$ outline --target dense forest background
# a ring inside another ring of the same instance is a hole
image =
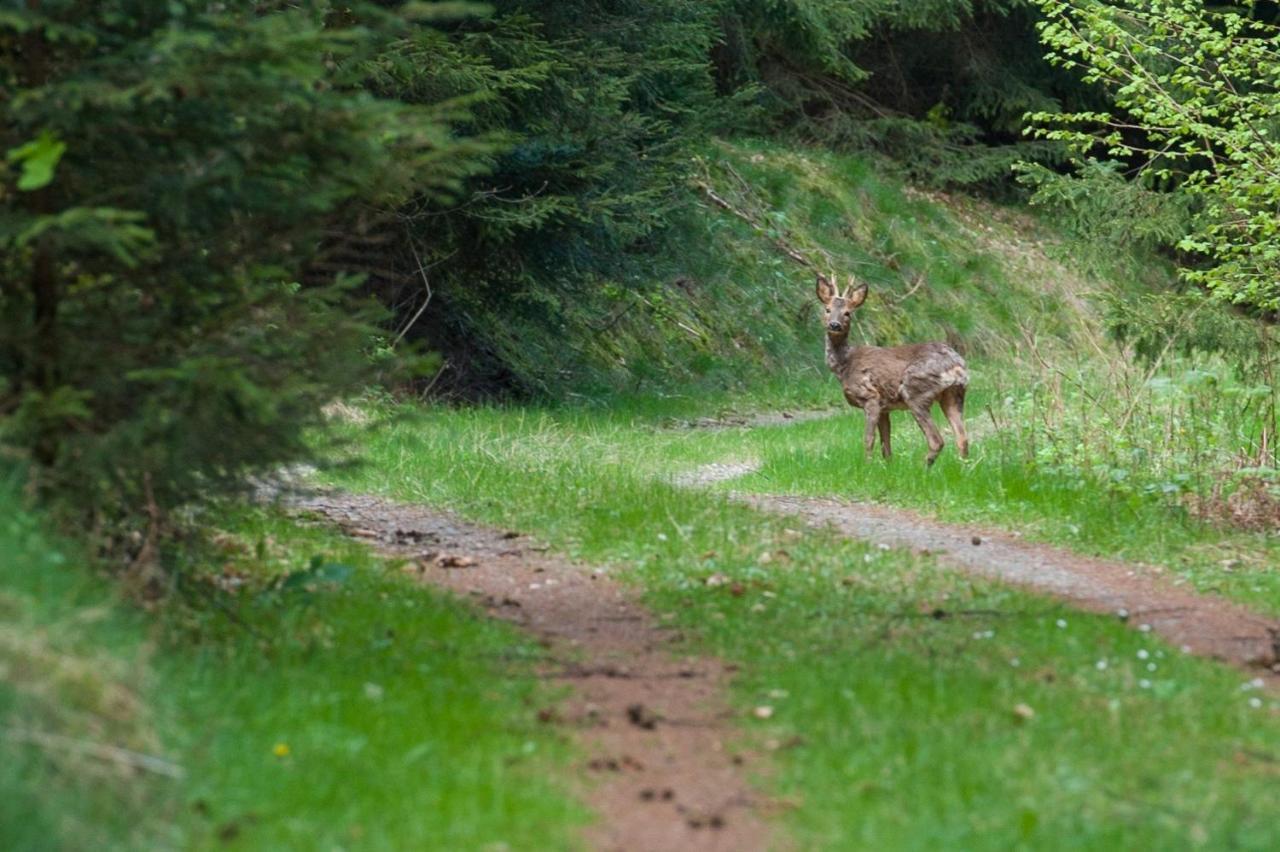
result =
[[[792,353],[778,328],[804,329],[808,269],[771,273],[788,298],[725,310],[727,276],[754,277],[751,264],[720,258],[707,193],[754,189],[712,142],[741,136],[868,155],[917,185],[1008,200],[1036,194],[1082,234],[1163,250],[1192,270],[1213,259],[1213,240],[1187,243],[1204,200],[1180,188],[1203,189],[1204,161],[1225,150],[1217,140],[1170,166],[1137,129],[1121,140],[1053,131],[1055,116],[1127,116],[1125,81],[1087,74],[1113,59],[1083,56],[1063,34],[1047,48],[1040,25],[1063,16],[1062,5],[1019,0],[614,2],[380,3],[29,1],[0,7],[0,73],[3,77],[0,182],[0,406],[6,446],[33,464],[35,488],[94,526],[128,513],[141,518],[238,482],[243,471],[307,456],[305,433],[326,401],[376,384],[461,399],[510,396],[564,399],[671,386],[723,386]],[[1224,294],[1258,315],[1276,310],[1275,289],[1235,287]],[[789,224],[764,207],[753,224],[763,239],[786,244]],[[1132,4],[1109,4],[1122,32],[1147,33]],[[1266,3],[1234,6],[1256,28],[1274,14]],[[700,305],[698,292],[718,281],[721,301]],[[1255,86],[1264,115],[1271,84]],[[819,267],[831,259],[819,249],[806,257]],[[1269,29],[1242,35],[1262,45]],[[1241,189],[1265,201],[1267,186]]]

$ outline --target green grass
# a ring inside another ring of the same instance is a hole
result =
[[[81,549],[44,534],[37,518],[22,507],[15,484],[0,470],[0,848],[16,850],[101,848],[108,840],[111,846],[141,848],[173,838],[162,827],[171,810],[172,781],[159,776],[137,773],[114,762],[85,756],[78,746],[105,742],[140,753],[153,753],[162,746],[147,702],[148,688],[144,621],[119,604],[111,585],[93,576]]]
[[[240,570],[263,576],[320,564],[322,573],[350,574],[340,583],[319,582],[316,591],[261,593],[231,604],[238,620],[228,621],[204,606],[183,653],[166,655],[160,669],[179,729],[188,732],[182,750],[201,768],[184,792],[194,846],[218,846],[230,834],[242,849],[345,847],[368,849],[439,848],[476,849],[501,844],[563,849],[586,817],[557,779],[570,753],[560,738],[537,720],[537,712],[554,698],[532,674],[540,650],[507,626],[405,578],[358,546],[321,529],[301,529],[288,520],[260,510],[241,510],[226,518],[230,527],[250,548],[225,555]]]
[[[416,412],[361,437],[369,465],[338,477],[345,485],[454,508],[470,517],[534,531],[573,556],[620,566],[652,607],[687,636],[690,650],[716,653],[741,667],[734,694],[746,737],[776,758],[777,768],[762,775],[789,807],[785,821],[803,847],[836,848],[1179,848],[1202,844],[1220,848],[1270,848],[1276,839],[1272,808],[1280,717],[1275,699],[1247,689],[1240,673],[1180,653],[1111,619],[1081,614],[1031,595],[943,570],[927,559],[788,527],[795,522],[757,513],[712,494],[675,488],[655,475],[762,441],[761,450],[792,440],[817,443],[834,422],[744,433],[673,433],[590,414],[468,410]],[[958,465],[931,481],[942,492],[966,474]],[[775,708],[767,722],[751,716],[759,704]],[[825,460],[836,471],[854,464],[836,455]],[[1031,707],[1033,718],[1016,715],[1020,703]]]
[[[692,413],[677,401],[652,400],[642,405],[621,404],[611,409],[512,410],[507,413],[462,411],[427,415],[430,424],[460,442],[478,441],[486,457],[533,471],[565,463],[578,454],[638,476],[663,480],[704,463],[748,459],[762,463],[759,472],[714,486],[712,490],[787,493],[879,501],[912,507],[946,520],[1017,529],[1029,539],[1047,541],[1087,555],[1134,560],[1166,567],[1175,581],[1232,598],[1269,613],[1280,614],[1280,574],[1272,569],[1280,559],[1280,536],[1219,528],[1193,519],[1159,493],[1119,492],[1087,474],[1058,475],[1026,463],[1026,448],[1014,445],[1010,433],[996,431],[984,414],[985,394],[981,390],[969,396],[969,421],[974,437],[970,460],[959,460],[951,443],[931,470],[924,467],[925,442],[918,428],[903,411],[894,415],[894,458],[863,458],[861,412],[846,408],[831,418],[777,427],[713,430],[659,428],[673,417]],[[709,408],[741,411],[769,407],[765,391],[738,401],[711,401]],[[375,457],[365,476],[377,483],[384,460]],[[833,378],[825,386],[829,398],[839,393]],[[422,483],[426,499],[444,498]],[[467,470],[464,477],[485,475]]]
[[[184,556],[181,599],[169,601],[159,618],[147,618],[112,599],[107,587],[42,537],[30,515],[9,514],[0,528],[7,563],[0,585],[6,621],[0,628],[0,725],[44,730],[163,755],[186,769],[181,782],[70,761],[57,752],[0,740],[0,847],[7,849],[94,848],[398,849],[571,848],[587,816],[563,783],[571,751],[562,736],[537,720],[538,711],[556,698],[532,672],[541,652],[528,639],[460,602],[411,581],[364,549],[326,530],[302,528],[266,510],[227,509],[211,520],[223,528],[215,549]],[[221,591],[208,581],[217,576],[241,578],[239,592]],[[277,589],[279,579],[312,568],[311,581]],[[127,714],[110,700],[128,686]]]

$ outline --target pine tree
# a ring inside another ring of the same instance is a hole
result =
[[[482,147],[451,135],[458,107],[414,105],[373,96],[361,87],[364,64],[387,45],[422,27],[385,6],[353,2],[339,11],[325,3],[27,0],[25,7],[0,11],[0,150],[7,152],[0,170],[0,441],[32,463],[42,492],[105,520],[150,506],[153,513],[236,483],[242,472],[306,456],[305,426],[317,423],[320,405],[362,381],[369,369],[370,313],[350,300],[351,281],[335,273],[315,287],[298,283],[324,232],[357,204],[393,207],[411,193],[439,197],[477,166]]]

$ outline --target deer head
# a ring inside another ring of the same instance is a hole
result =
[[[868,288],[866,284],[858,285],[851,275],[844,293],[840,294],[837,289],[834,272],[830,277],[817,273],[816,295],[824,309],[824,322],[829,335],[844,336],[849,331],[852,312],[863,304],[867,296]]]

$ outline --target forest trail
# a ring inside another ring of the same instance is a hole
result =
[[[792,425],[812,421],[829,419],[845,413],[850,409],[846,407],[830,407],[817,409],[795,409],[738,414],[730,413],[715,417],[703,417],[690,420],[678,420],[671,423],[669,428],[676,429],[719,430],[724,429],[748,429],[760,427]]]
[[[725,745],[738,736],[725,695],[730,673],[725,664],[710,658],[677,657],[672,649],[678,637],[658,623],[605,569],[575,564],[554,556],[525,535],[470,524],[433,508],[338,492],[284,492],[279,499],[290,511],[318,518],[369,544],[384,555],[408,561],[407,569],[425,582],[473,599],[491,615],[509,621],[535,637],[547,648],[550,662],[540,674],[570,688],[568,699],[542,713],[548,723],[560,725],[578,740],[584,757],[582,795],[600,818],[587,832],[588,844],[595,849],[664,852],[668,850],[757,850],[769,846],[769,833],[759,814],[764,799],[745,781],[750,754],[732,754]]]
[[[1023,541],[1014,533],[967,524],[959,525],[930,520],[910,510],[859,502],[801,496],[733,493],[732,497],[761,510],[798,516],[813,526],[830,526],[851,538],[932,553],[945,564],[985,577],[1015,584],[1058,597],[1088,611],[1115,614],[1139,630],[1149,630],[1190,653],[1221,660],[1256,672],[1274,688],[1280,687],[1280,622],[1218,597],[1198,593],[1175,585],[1159,567],[1092,558],[1051,546]],[[758,462],[742,460],[709,464],[675,478],[677,485],[696,486],[731,480],[758,469]]]

